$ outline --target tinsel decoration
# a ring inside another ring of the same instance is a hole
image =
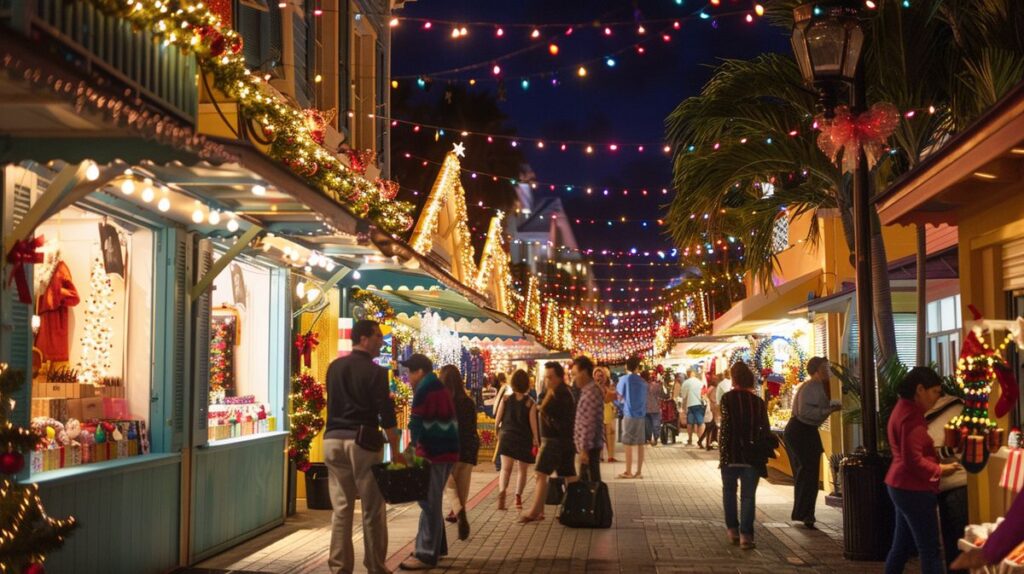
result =
[[[0,563],[0,573],[17,573],[41,570],[46,554],[61,548],[66,537],[76,528],[75,518],[55,519],[46,514],[37,485],[18,482],[13,475],[24,467],[24,458],[37,448],[40,438],[37,434],[9,422],[13,406],[11,398],[25,383],[24,373],[9,368],[4,364],[0,364],[0,450],[6,460],[0,482]]]
[[[79,372],[79,382],[98,384],[101,379],[106,376],[111,366],[112,331],[109,325],[114,305],[112,284],[101,259],[97,258],[93,262],[90,277],[90,292],[85,302],[84,330],[81,340],[81,349],[77,368]]]
[[[877,103],[868,110],[854,117],[847,106],[838,106],[835,111],[835,117],[831,119],[817,118],[817,123],[821,132],[818,139],[819,148],[835,163],[842,151],[842,162],[841,167],[843,172],[850,172],[856,169],[861,149],[865,152],[868,168],[871,169],[884,152],[887,141],[899,123],[900,115],[896,107],[888,103]]]
[[[326,406],[326,392],[323,384],[318,381],[306,370],[292,377],[290,393],[291,411],[289,416],[290,424],[290,429],[288,455],[290,460],[295,463],[298,470],[304,472],[310,468],[309,454],[312,441],[321,431],[324,427],[325,423],[322,413]]]

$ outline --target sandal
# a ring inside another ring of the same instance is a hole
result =
[[[626,472],[624,472],[618,475],[617,474],[617,478],[622,479],[630,479],[635,478],[633,474]]]
[[[642,474],[638,473],[632,476],[634,477],[631,478],[638,479],[643,479],[643,478]]]
[[[522,496],[521,494],[516,494],[514,500],[514,504],[516,509],[521,511],[523,507]]]
[[[452,523],[456,523],[458,520],[453,510],[451,510],[445,519],[446,522]]]
[[[526,524],[532,522],[543,521],[545,518],[543,514],[541,514],[535,517],[528,515],[521,515],[518,520],[518,523],[522,524]]]

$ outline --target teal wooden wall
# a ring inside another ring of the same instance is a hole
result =
[[[52,574],[75,573],[136,574],[163,573],[174,569],[178,564],[179,540],[179,507],[180,455],[151,455],[144,460],[123,459],[127,464],[115,464],[102,470],[90,469],[88,474],[58,471],[38,484],[47,513],[55,517],[75,516],[79,525],[60,550],[49,555],[45,564],[47,572]]]
[[[194,563],[239,543],[258,533],[283,523],[285,516],[284,478],[286,432],[276,432],[263,437],[241,439],[237,442],[217,444],[193,450],[193,455],[190,563]]]

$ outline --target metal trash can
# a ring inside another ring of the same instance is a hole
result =
[[[890,548],[894,529],[894,509],[885,487],[884,479],[892,458],[878,455],[870,456],[862,451],[848,456],[842,462],[843,521],[844,531],[844,556],[847,560],[884,561]]]
[[[305,480],[307,508],[313,510],[332,510],[332,504],[330,496],[329,487],[328,469],[324,463],[312,463],[310,467],[305,472]]]

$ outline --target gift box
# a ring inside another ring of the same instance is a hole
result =
[[[958,449],[960,446],[960,436],[959,429],[952,427],[944,427],[944,445],[949,448],[954,449]]]
[[[277,418],[272,416],[267,418],[268,430],[269,432],[273,432],[277,430]]]
[[[127,400],[123,398],[114,398],[106,396],[102,398],[103,410],[103,417],[109,419],[125,419],[129,417]]]
[[[44,451],[34,450],[29,454],[29,463],[30,473],[34,474],[43,471],[43,465]]]
[[[104,418],[104,410],[103,399],[99,397],[90,397],[88,398],[67,399],[68,411],[68,417],[77,419],[80,421],[85,421]]]
[[[991,452],[994,452],[1000,449],[1003,443],[1004,435],[1004,430],[997,427],[990,429],[987,435],[987,441],[988,447]]]
[[[965,450],[965,459],[966,463],[977,464],[985,462],[985,437],[980,435],[969,435],[967,438]]]

